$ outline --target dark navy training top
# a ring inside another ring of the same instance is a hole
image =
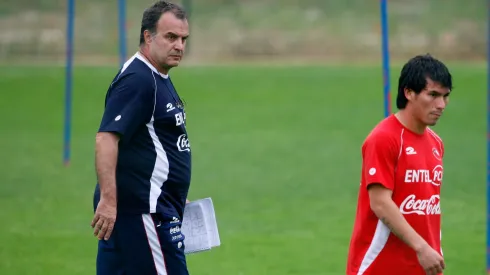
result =
[[[120,135],[116,174],[117,198],[118,202],[117,206],[118,213],[162,213],[165,217],[182,219],[183,211],[191,180],[191,151],[186,129],[186,118],[183,105],[168,75],[160,74],[140,53],[136,53],[133,57],[128,60],[115,77],[107,92],[103,117],[100,125],[99,132],[114,132]],[[94,198],[96,202],[100,197],[99,184],[97,183]]]

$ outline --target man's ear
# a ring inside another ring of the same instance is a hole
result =
[[[151,42],[153,37],[150,31],[146,30],[145,30],[143,34],[144,35],[145,43],[146,44],[152,43]]]
[[[415,92],[413,90],[406,88],[404,88],[404,94],[408,101],[410,101],[414,100],[414,98]]]

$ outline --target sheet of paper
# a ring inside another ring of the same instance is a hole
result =
[[[197,200],[186,205],[183,218],[182,231],[185,237],[184,243],[185,245],[185,253],[188,254],[209,250],[213,247],[219,246],[220,242],[215,213],[211,198],[207,198],[203,199]]]
[[[205,219],[211,246],[214,247],[220,246],[220,241],[219,234],[216,217],[213,203],[210,197],[205,199],[201,200],[203,206]]]
[[[185,246],[185,253],[187,254],[211,249],[211,244],[208,236],[208,232],[207,225],[205,220],[204,211],[201,204],[193,202],[186,205],[183,218],[182,225],[182,233],[184,234],[185,238],[184,242]]]

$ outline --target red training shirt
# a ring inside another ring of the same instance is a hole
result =
[[[378,124],[367,137],[362,147],[362,172],[356,217],[349,250],[346,275],[426,275],[418,261],[415,251],[394,235],[386,225],[380,221],[371,209],[367,186],[374,183],[379,183],[393,191],[392,198],[409,224],[427,241],[429,245],[442,254],[441,245],[441,223],[440,192],[443,174],[443,167],[442,158],[444,154],[444,148],[442,140],[428,127],[423,134],[417,134],[404,127],[394,115],[390,115]]]

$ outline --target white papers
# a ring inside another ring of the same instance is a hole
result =
[[[220,246],[220,241],[214,208],[211,198],[205,198],[188,203],[185,207],[181,230],[185,237],[184,241],[186,254],[194,253],[209,250],[214,247]]]

